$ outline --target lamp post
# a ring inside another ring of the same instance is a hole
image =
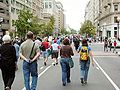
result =
[[[2,29],[2,25],[3,19],[4,18],[0,17],[0,44],[2,44],[2,36],[3,34]]]
[[[117,26],[118,30],[117,37],[119,40],[119,27],[120,17],[117,17],[117,20],[118,24]]]
[[[2,25],[3,19],[4,18],[0,17],[0,35],[1,37],[3,33],[2,30]]]

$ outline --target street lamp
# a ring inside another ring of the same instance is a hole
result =
[[[117,25],[118,31],[118,32],[117,35],[118,33],[117,37],[119,40],[119,27],[120,17],[117,17],[118,27]]]
[[[2,25],[3,19],[4,18],[0,17],[0,36],[2,36]]]
[[[3,33],[2,30],[2,25],[3,19],[4,18],[0,17],[0,44],[2,44],[2,39],[1,41]]]

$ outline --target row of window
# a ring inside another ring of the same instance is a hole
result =
[[[0,0],[0,2],[7,4],[8,4],[8,0]]]
[[[16,2],[16,6],[21,7],[21,9],[24,5],[17,1],[13,0],[11,0],[11,4],[14,6]],[[26,4],[30,6],[31,6],[31,2],[27,0],[26,0]],[[24,2],[25,2],[25,1],[24,0]]]
[[[45,9],[52,8],[52,2],[45,2],[44,7]]]

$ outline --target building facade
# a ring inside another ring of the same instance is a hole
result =
[[[63,25],[65,25],[64,20],[65,19],[64,16],[63,4],[62,6],[61,2],[56,2],[56,3],[58,10],[58,29],[60,33],[62,29],[64,29],[65,26]]]
[[[44,8],[43,13],[44,20],[49,21],[49,17],[52,16],[54,16],[55,20],[55,24],[53,33],[58,34],[63,27],[64,29],[64,17],[63,10],[64,12],[63,7],[63,5],[59,2],[54,1],[56,0],[43,0],[44,4]]]
[[[91,7],[94,7],[93,12],[94,12],[93,15],[94,19],[92,21],[93,23],[96,27],[97,31],[97,35],[101,37],[106,37],[111,38],[109,37],[113,38],[116,37],[116,38],[120,37],[120,33],[119,29],[120,25],[119,26],[118,19],[116,18],[120,17],[120,0],[90,0],[90,2],[94,2],[93,6]],[[88,19],[89,17],[89,13],[87,13]],[[89,6],[86,8],[90,7],[92,6]],[[88,8],[88,12],[90,11]],[[86,17],[86,14],[85,15]]]
[[[11,31],[15,31],[16,29],[13,25],[14,22],[17,18],[18,20],[18,14],[20,11],[21,10],[25,9],[26,10],[30,10],[33,14],[33,15],[38,17],[40,23],[41,21],[42,23],[43,17],[42,13],[43,11],[43,4],[42,0],[10,0],[10,5],[9,9],[10,13],[10,23],[11,21],[10,26],[11,26],[10,29]]]
[[[3,33],[4,35],[6,31],[9,30],[10,26],[9,22],[10,23],[9,19],[10,21],[9,8],[9,2],[8,1],[10,0],[0,0],[0,40],[3,35]]]

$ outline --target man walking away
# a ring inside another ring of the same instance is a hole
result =
[[[40,53],[39,47],[37,43],[36,45],[33,41],[33,34],[30,30],[27,34],[27,40],[22,43],[20,47],[20,57],[22,58],[23,62],[23,68],[24,82],[26,90],[36,90],[38,76],[37,65],[37,58],[39,57]],[[32,83],[30,88],[30,86],[30,74],[32,77]]]

